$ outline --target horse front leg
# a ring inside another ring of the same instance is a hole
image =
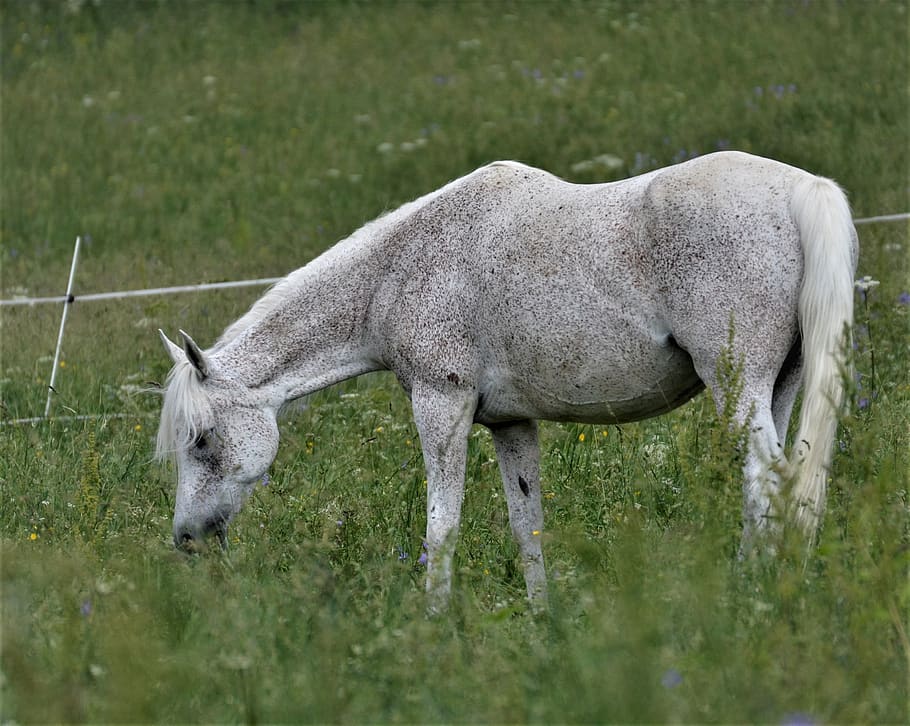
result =
[[[441,391],[428,387],[415,386],[411,393],[415,421],[421,442],[427,476],[427,577],[428,611],[433,615],[447,610],[451,590],[453,557],[459,528],[464,495],[467,441],[476,407],[476,396],[460,390]]]
[[[524,570],[528,598],[533,610],[545,610],[547,603],[547,584],[541,542],[543,523],[539,469],[539,451],[537,423],[528,420],[490,428],[501,472],[509,513],[510,525],[519,547]]]

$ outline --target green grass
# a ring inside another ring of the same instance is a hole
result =
[[[787,541],[774,561],[736,562],[740,498],[736,451],[706,396],[663,418],[620,428],[543,424],[543,473],[552,610],[544,619],[527,614],[490,436],[476,428],[469,445],[468,485],[451,614],[426,620],[419,557],[425,522],[424,472],[407,401],[389,375],[368,376],[314,396],[308,409],[287,419],[269,487],[259,489],[231,530],[230,552],[184,559],[169,544],[175,472],[151,462],[158,399],[134,391],[165,376],[169,364],[154,330],[185,328],[205,345],[250,305],[259,291],[248,290],[74,305],[67,330],[55,412],[128,413],[133,417],[0,428],[0,539],[2,602],[0,721],[693,722],[904,722],[908,695],[908,494],[910,395],[907,372],[910,267],[906,224],[862,227],[860,273],[882,281],[857,308],[857,388],[839,436],[825,526],[807,564],[798,543]],[[76,293],[285,274],[378,214],[495,158],[518,158],[579,182],[619,178],[729,145],[833,176],[848,190],[857,217],[908,210],[908,3],[806,3],[300,4],[276,3],[82,3],[3,3],[2,12],[2,128],[0,132],[0,295],[62,293],[76,234],[85,237]],[[60,310],[50,306],[2,309],[0,399],[3,419],[41,414]],[[617,169],[577,166],[607,152],[623,160]]]

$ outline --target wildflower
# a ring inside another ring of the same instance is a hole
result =
[[[134,431],[138,432],[142,430],[142,428],[141,424],[136,424],[134,427]]]
[[[29,536],[29,541],[34,541],[38,539],[38,534],[35,532],[31,532]]]
[[[608,430],[603,430],[601,433],[602,437],[607,437],[608,435]]]
[[[532,536],[540,536],[540,530],[533,530],[532,532]]]
[[[82,616],[87,618],[91,615],[93,608],[91,600],[87,598],[81,603],[80,608],[80,612]]]
[[[871,289],[879,285],[879,281],[873,279],[869,276],[865,276],[854,283],[856,289],[862,293],[866,293]]]
[[[584,433],[580,433],[578,436],[578,441],[580,442],[584,442],[585,440],[585,435]]]
[[[868,408],[871,400],[867,397],[861,397],[857,403],[857,407],[862,410]]]
[[[408,559],[409,555],[406,551],[399,547],[397,547],[398,553],[398,559],[401,563]]]
[[[269,485],[270,481],[270,477],[267,471],[263,476],[260,483],[262,487],[265,487]]]
[[[903,305],[910,305],[910,293],[904,291],[899,295],[898,300],[898,304]]]
[[[85,108],[89,108],[93,106],[95,102],[91,96],[85,95],[82,100],[82,103]]]
[[[797,713],[786,714],[781,721],[782,726],[814,726],[815,722],[810,715],[803,713]]]
[[[418,565],[426,566],[428,559],[428,545],[425,539],[422,543],[422,548],[423,550],[417,561]]]
[[[210,75],[206,75],[203,79],[203,84],[206,86],[212,86],[216,83],[217,79],[215,76]]]
[[[379,426],[374,429],[374,433],[382,433],[383,431],[383,427],[381,426]]]
[[[65,360],[61,360],[59,363],[60,368],[65,368],[66,366],[66,362]]]
[[[391,153],[394,149],[394,145],[389,142],[383,142],[377,146],[377,151],[382,154],[386,154]]]
[[[663,675],[661,679],[661,683],[665,688],[670,689],[676,688],[678,686],[682,683],[683,678],[680,672],[673,668],[669,668]]]

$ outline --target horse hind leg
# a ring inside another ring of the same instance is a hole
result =
[[[787,403],[788,387],[776,408],[773,403],[774,382],[778,378],[747,366],[740,372],[742,389],[734,411],[734,422],[740,426],[748,426],[747,448],[743,466],[743,530],[740,554],[744,554],[752,549],[760,537],[764,539],[776,530],[779,517],[777,504],[781,486],[781,473],[786,465],[777,414],[783,416],[785,408],[788,417],[792,402]],[[725,393],[713,371],[709,375],[703,367],[706,383],[714,395],[718,414],[722,416],[725,409]],[[786,422],[782,429],[786,433]]]
[[[788,354],[775,382],[772,401],[772,414],[780,444],[785,445],[790,421],[793,409],[801,384],[802,363],[801,350],[801,342],[797,340]]]
[[[541,542],[543,523],[539,469],[539,450],[537,425],[535,421],[526,420],[499,426],[490,427],[502,477],[509,513],[511,529],[518,544],[523,566],[528,598],[534,610],[544,610],[547,603],[547,584]]]
[[[766,402],[753,399],[756,403],[749,425],[748,449],[746,453],[743,469],[743,529],[741,553],[749,551],[758,537],[775,532],[780,514],[777,504],[781,486],[781,473],[786,463],[771,408]]]

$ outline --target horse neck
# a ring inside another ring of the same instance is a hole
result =
[[[259,301],[250,312],[227,330],[211,353],[214,364],[237,382],[261,393],[268,404],[276,406],[341,381],[382,367],[368,339],[366,321],[372,296],[380,275],[383,255],[372,236],[365,239],[348,239],[290,275]]]

